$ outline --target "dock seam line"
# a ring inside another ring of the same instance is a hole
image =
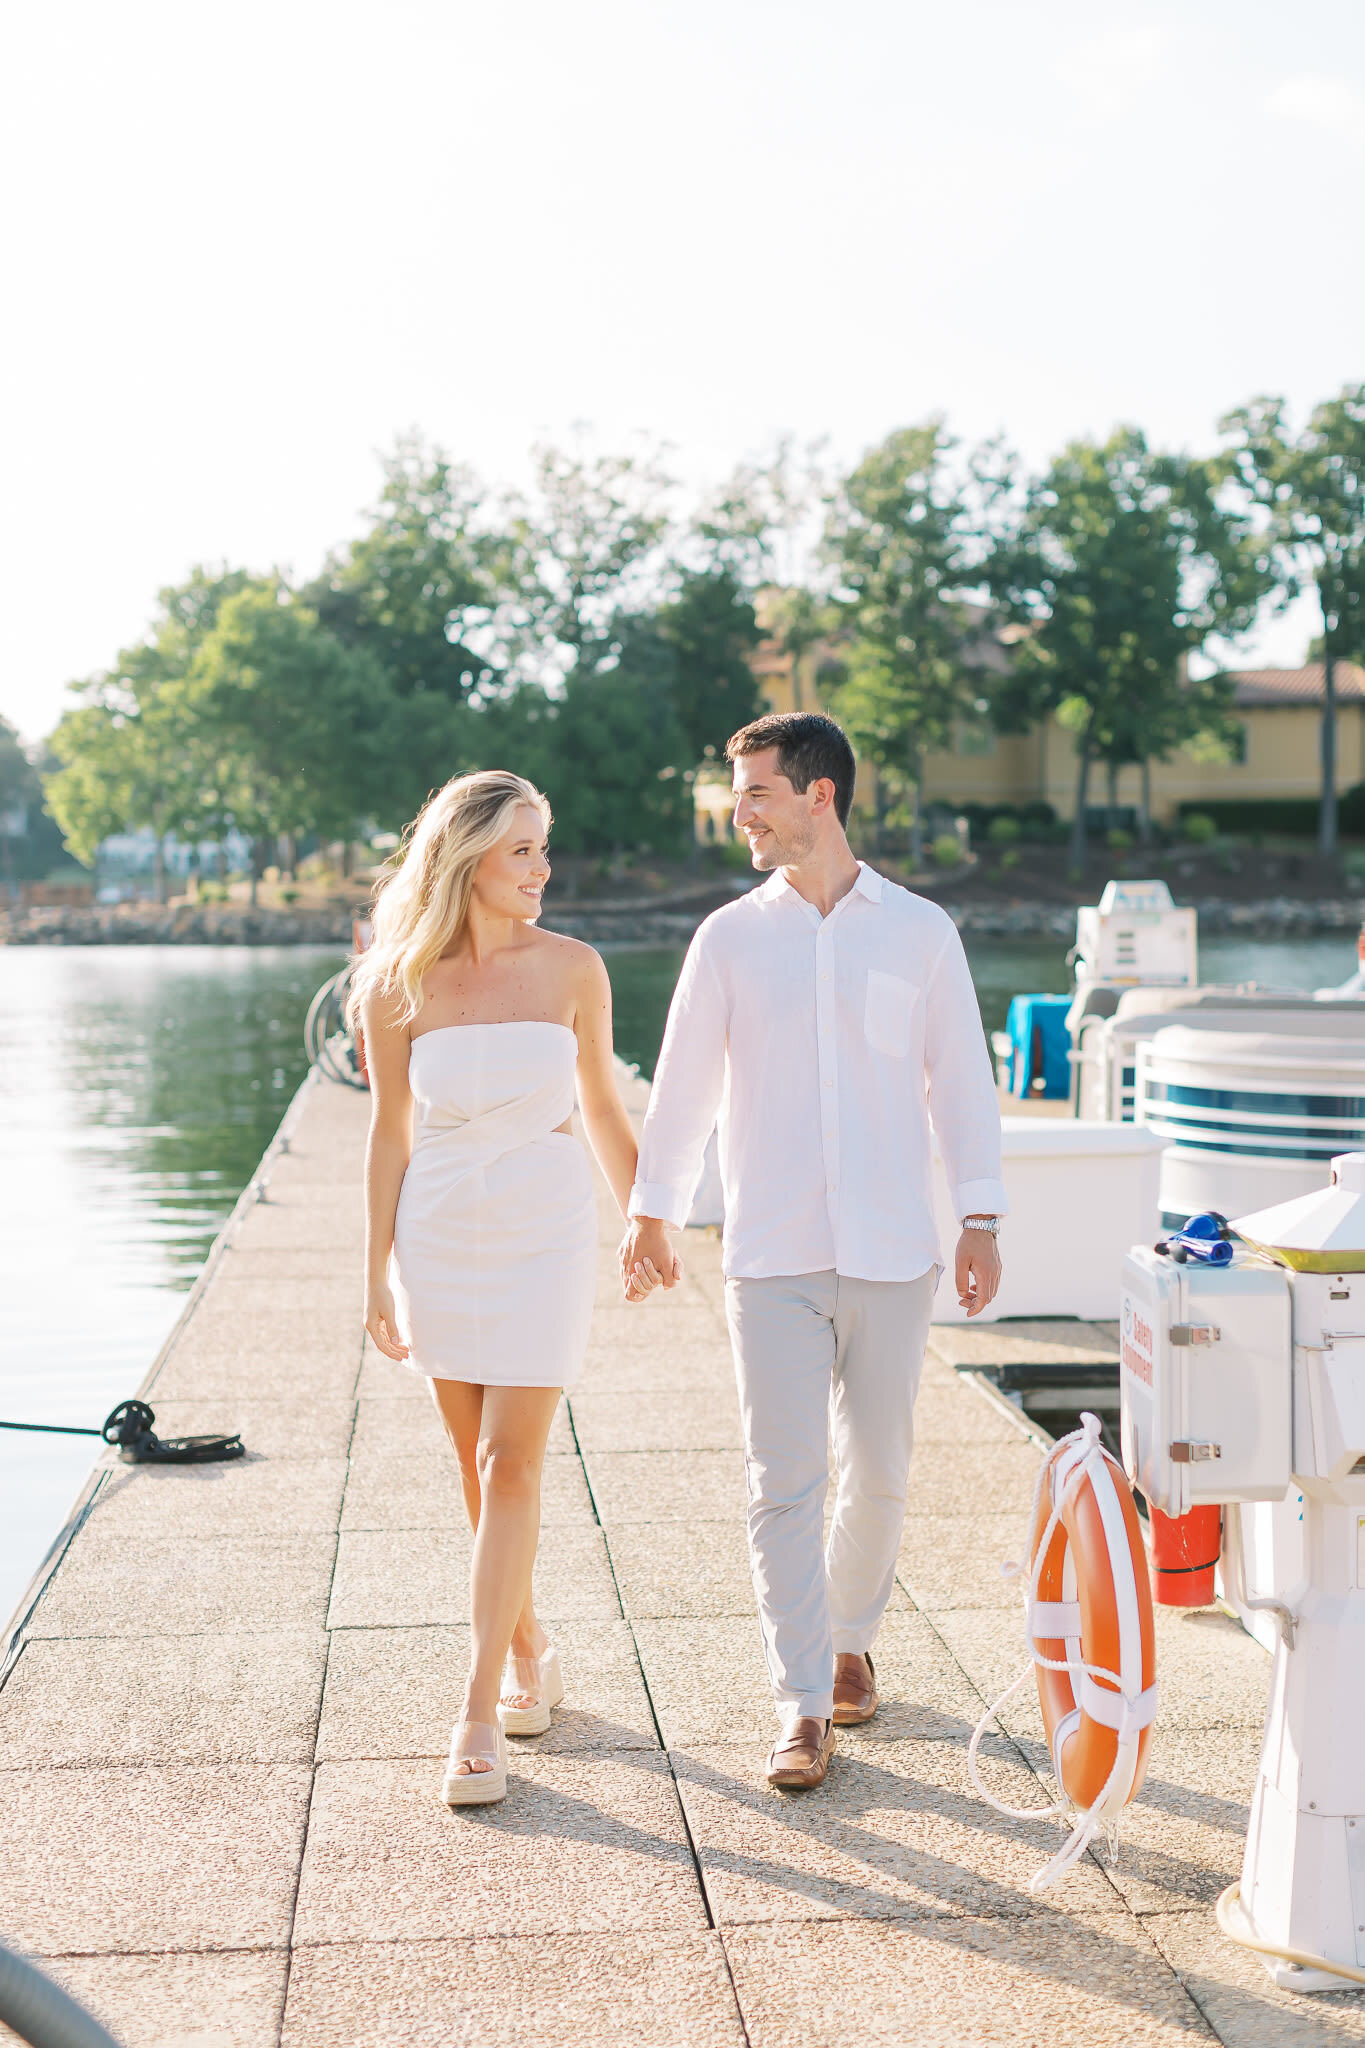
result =
[[[339,1560],[341,1526],[352,1469],[352,1457],[359,1417],[358,1384],[364,1361],[364,1338],[362,1333],[355,1381],[353,1385],[351,1431],[347,1449],[347,1477],[338,1502],[333,1565],[323,1623],[326,1645],[313,1732],[313,1754],[310,1766],[310,1795],[305,1813],[295,1883],[291,1900],[284,1950],[285,1964],[278,2032],[276,2038],[277,2048],[282,2048],[284,2023],[292,1977],[295,1923],[309,1836],[318,1765],[317,1747],[329,1673],[333,1632],[327,1623]]]
[[[750,2048],[750,2037],[724,1938],[713,1914],[700,1857],[680,1791],[670,1750],[665,1744],[631,1616],[622,1597],[608,1534],[600,1513],[579,1438],[570,1396],[565,1394],[565,1403],[571,1433],[597,1523],[602,1533],[603,1543],[622,1617],[628,1630],[659,1748],[667,1766],[687,1847],[691,1857],[708,1930],[716,1933],[721,1957],[734,1999],[736,2016],[745,2048]]]

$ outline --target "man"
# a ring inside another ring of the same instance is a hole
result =
[[[803,1790],[824,1782],[837,1724],[869,1721],[879,1704],[870,1649],[890,1594],[904,1518],[914,1405],[940,1263],[933,1216],[931,1113],[962,1228],[954,1268],[960,1303],[976,1314],[994,1297],[1001,1271],[994,1233],[1007,1205],[1001,1180],[999,1108],[972,981],[955,927],[941,908],[887,881],[853,856],[845,833],[854,787],[854,757],[842,729],[823,715],[785,714],[763,717],[731,738],[736,825],[769,881],[707,919],[694,937],[673,1000],[643,1133],[621,1260],[632,1297],[677,1278],[666,1227],[684,1223],[716,1115],[723,1187],[725,1292],[745,1438],[750,1554],[765,1654],[782,1732],[766,1763],[769,1784]],[[835,1447],[837,1493],[829,1541],[822,1554],[823,1505],[828,1483],[827,1429]]]

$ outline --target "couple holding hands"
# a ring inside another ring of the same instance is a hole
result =
[[[749,1545],[763,1646],[780,1728],[765,1771],[770,1785],[809,1790],[825,1780],[838,1726],[870,1720],[879,1703],[871,1647],[890,1594],[904,1517],[916,1394],[940,1263],[934,1220],[931,1115],[961,1227],[953,1269],[960,1303],[978,1313],[999,1287],[998,1220],[1004,1213],[998,1104],[973,986],[957,932],[945,912],[858,862],[845,837],[856,768],[846,735],[823,715],[765,716],[731,737],[736,826],[768,880],[706,919],[695,935],[676,986],[639,1149],[613,1079],[610,982],[591,947],[535,928],[547,879],[548,805],[532,784],[500,770],[458,777],[431,798],[376,898],[373,945],[356,963],[350,1013],[363,1030],[374,1101],[366,1163],[366,1329],[380,1353],[426,1376],[456,1457],[473,1532],[470,1668],[442,1791],[449,1805],[492,1803],[507,1793],[506,1735],[543,1733],[564,1693],[559,1661],[532,1603],[542,1464],[555,1406],[581,1370],[596,1287],[597,1223],[589,1162],[570,1125],[576,1097],[586,1137],[627,1222],[620,1253],[623,1290],[633,1303],[674,1287],[682,1272],[668,1232],[686,1222],[712,1126],[719,1125],[725,1295],[743,1427]],[[831,1439],[837,1488],[828,1541],[822,1531]]]

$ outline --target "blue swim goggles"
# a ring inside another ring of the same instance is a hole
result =
[[[1208,1211],[1190,1216],[1182,1227],[1157,1244],[1153,1249],[1180,1264],[1191,1260],[1212,1265],[1226,1265],[1233,1260],[1234,1247],[1229,1237],[1229,1226],[1226,1218],[1218,1212]]]

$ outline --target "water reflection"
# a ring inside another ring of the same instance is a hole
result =
[[[13,948],[0,950],[0,1243],[4,1246],[6,1309],[0,1334],[0,1414],[12,1419],[97,1424],[116,1400],[134,1392],[179,1311],[183,1296],[305,1072],[300,1026],[313,990],[341,961],[335,948],[288,949]],[[90,1465],[89,1442],[0,1433],[0,1621],[5,1616]]]

